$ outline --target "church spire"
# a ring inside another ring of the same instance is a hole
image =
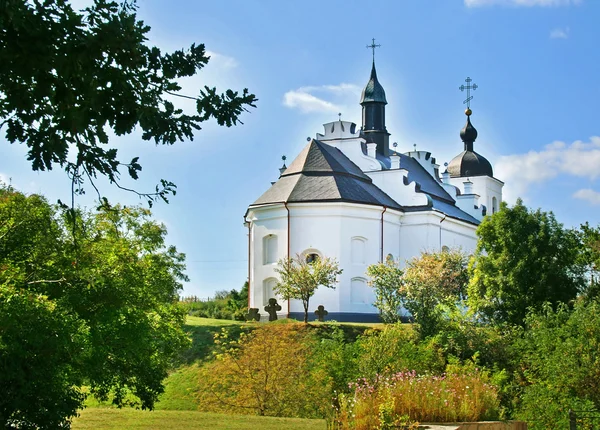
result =
[[[470,118],[472,111],[470,108],[470,102],[473,98],[469,92],[478,88],[476,84],[471,85],[472,79],[467,77],[465,81],[468,85],[462,85],[458,88],[462,91],[467,90],[467,98],[463,103],[468,105],[465,113],[467,120],[465,125],[460,132],[460,137],[464,144],[464,151],[452,159],[447,168],[447,171],[452,178],[460,177],[481,176],[486,176],[493,177],[493,170],[491,165],[487,159],[474,151],[474,142],[478,136],[478,132],[472,124]]]
[[[389,156],[390,152],[389,147],[389,134],[387,131],[385,121],[385,106],[387,102],[384,89],[378,80],[375,66],[374,57],[375,48],[382,46],[375,44],[374,38],[371,45],[366,46],[373,50],[373,57],[372,68],[370,78],[362,93],[360,103],[362,107],[362,132],[367,136],[375,143],[377,143],[377,152],[382,155]]]

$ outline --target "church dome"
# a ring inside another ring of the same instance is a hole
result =
[[[486,176],[493,177],[493,170],[490,162],[483,156],[473,151],[465,150],[454,158],[453,158],[446,169],[452,178],[459,177],[463,177]]]
[[[385,92],[382,86],[378,81],[374,62],[373,62],[371,74],[370,79],[365,88],[363,89],[360,103],[376,102],[381,103],[387,104]]]
[[[493,170],[490,162],[484,157],[473,150],[473,145],[478,135],[477,131],[471,123],[470,118],[471,112],[469,108],[466,113],[467,115],[467,122],[460,132],[460,136],[464,144],[464,151],[452,159],[447,168],[448,172],[452,178],[461,177],[486,176],[493,177]]]

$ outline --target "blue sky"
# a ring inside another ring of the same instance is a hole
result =
[[[192,142],[182,142],[170,147],[157,147],[135,134],[113,140],[124,160],[138,155],[143,168],[140,180],[130,184],[141,190],[151,190],[161,177],[177,183],[179,192],[169,205],[159,203],[152,212],[169,228],[168,241],[187,254],[189,281],[184,293],[207,297],[217,290],[240,288],[247,276],[247,237],[242,218],[248,205],[261,195],[277,177],[283,154],[291,161],[306,143],[306,138],[322,131],[322,124],[341,117],[360,124],[359,94],[369,77],[372,52],[365,47],[374,37],[381,46],[375,53],[378,76],[387,93],[387,126],[399,150],[424,149],[431,151],[441,165],[463,150],[458,133],[465,121],[463,98],[458,88],[469,75],[479,87],[474,93],[472,122],[480,134],[474,148],[493,163],[495,176],[505,182],[505,197],[510,204],[520,195],[528,206],[554,212],[558,220],[568,226],[600,223],[600,25],[600,1],[592,0],[405,0],[376,1],[306,0],[299,2],[275,0],[184,1],[139,0],[139,17],[152,27],[149,42],[167,50],[186,48],[192,43],[204,43],[213,56],[208,66],[195,77],[182,82],[184,94],[195,95],[203,85],[237,89],[248,88],[258,96],[257,108],[243,116],[244,125],[225,129],[208,123]],[[31,172],[24,146],[6,144],[3,134],[0,138],[0,176],[22,191],[43,193],[52,201],[69,199],[70,186],[63,171]],[[101,183],[101,190],[112,201],[135,205],[140,200]],[[91,208],[95,197],[90,192],[77,202]],[[76,0],[75,6],[85,5],[84,0]]]

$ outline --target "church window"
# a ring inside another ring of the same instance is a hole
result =
[[[263,264],[271,264],[276,263],[277,259],[278,245],[277,240],[277,236],[273,234],[269,234],[263,238]]]
[[[498,209],[497,197],[493,197],[492,200],[492,214],[496,213]]]
[[[365,257],[366,239],[362,237],[353,237],[351,240],[351,258],[352,264],[361,265],[365,264]]]
[[[274,293],[274,288],[277,283],[277,279],[273,278],[268,278],[263,281],[263,296],[262,298],[263,306],[267,306],[270,298],[276,298],[275,294]]]
[[[315,253],[310,253],[306,255],[306,263],[310,264],[315,262],[319,259],[319,255]]]
[[[366,279],[358,277],[351,280],[351,302],[354,304],[369,304],[369,288],[367,285]]]
[[[301,253],[304,257],[306,263],[310,264],[316,261],[320,258],[321,258],[321,253],[317,250],[313,248],[310,248]]]

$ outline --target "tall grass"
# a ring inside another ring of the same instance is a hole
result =
[[[336,416],[337,425],[343,429],[366,429],[385,428],[405,425],[409,422],[454,422],[498,419],[500,408],[496,389],[488,383],[486,375],[476,371],[460,374],[448,374],[440,376],[422,375],[412,372],[400,372],[388,377],[379,376],[373,381],[362,378],[355,382],[349,383],[352,393],[339,395]]]

